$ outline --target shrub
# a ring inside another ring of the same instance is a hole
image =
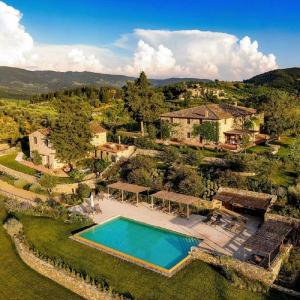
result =
[[[84,184],[80,183],[79,185],[78,183],[78,188],[76,189],[76,193],[79,198],[82,199],[89,197],[91,193],[91,188],[86,184]]]
[[[40,182],[41,186],[45,187],[48,191],[49,194],[51,194],[53,188],[56,186],[57,182],[58,182],[56,177],[48,174],[43,174],[41,178],[40,177]]]
[[[28,182],[22,179],[18,179],[14,181],[14,185],[15,187],[23,189],[28,183]]]
[[[42,164],[42,158],[40,154],[36,151],[33,151],[31,156],[32,160],[33,163],[37,165],[38,165]]]
[[[84,175],[80,170],[76,169],[72,169],[68,174],[70,177],[71,178],[77,181],[79,181],[83,180]]]
[[[99,173],[103,172],[109,165],[110,163],[109,161],[101,159],[97,159],[96,161],[95,159],[94,166],[94,172]]]
[[[290,186],[288,189],[288,195],[289,203],[299,209],[300,209],[300,184],[298,184],[294,186]]]
[[[29,192],[30,191],[37,193],[41,193],[42,192],[42,188],[40,184],[34,183],[35,184],[31,184],[29,188]]]

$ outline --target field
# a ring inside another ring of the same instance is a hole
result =
[[[0,299],[19,300],[45,300],[43,299],[52,300],[62,299],[67,300],[78,300],[82,298],[74,294],[50,280],[38,274],[25,265],[18,256],[13,246],[2,225],[3,219],[7,216],[0,199],[0,220],[1,224],[0,229],[0,266],[1,264],[0,273]]]
[[[39,251],[52,257],[59,257],[74,268],[87,273],[96,279],[101,280],[105,279],[114,290],[125,295],[131,295],[134,299],[153,300],[165,300],[169,299],[176,300],[185,299],[183,300],[220,299],[232,299],[255,300],[278,299],[282,300],[291,298],[273,291],[266,295],[246,291],[235,288],[218,272],[208,265],[199,261],[194,261],[190,265],[170,279],[132,264],[71,240],[69,237],[73,231],[79,229],[81,225],[67,224],[61,221],[46,218],[25,216],[19,215],[20,220],[24,224],[25,234],[27,238]]]

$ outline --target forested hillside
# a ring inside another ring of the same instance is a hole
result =
[[[275,70],[258,75],[250,79],[246,80],[245,79],[245,83],[252,83],[256,85],[260,85],[277,88],[289,91],[290,92],[300,94],[300,68],[289,68],[285,69],[281,69]]]
[[[66,72],[44,71],[30,71],[22,69],[7,67],[0,67],[0,97],[5,98],[28,98],[32,95],[52,92],[60,90],[74,88],[84,86],[104,86],[108,85],[118,87],[124,86],[127,82],[135,79],[132,77],[117,75],[105,74],[89,72]],[[154,86],[159,86],[189,80],[206,82],[210,80],[204,79],[170,78],[168,79],[154,79],[150,81]]]

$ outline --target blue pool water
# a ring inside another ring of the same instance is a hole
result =
[[[80,237],[137,258],[166,269],[170,269],[187,256],[191,247],[199,245],[199,241],[198,239],[163,229],[122,217],[118,217],[110,221],[93,227],[79,234]]]

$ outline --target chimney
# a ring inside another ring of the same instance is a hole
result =
[[[206,108],[205,110],[205,118],[208,118],[209,114],[208,110]]]
[[[118,143],[121,144],[121,138],[122,137],[118,136]]]
[[[238,102],[236,100],[234,103],[234,106],[238,106]]]

